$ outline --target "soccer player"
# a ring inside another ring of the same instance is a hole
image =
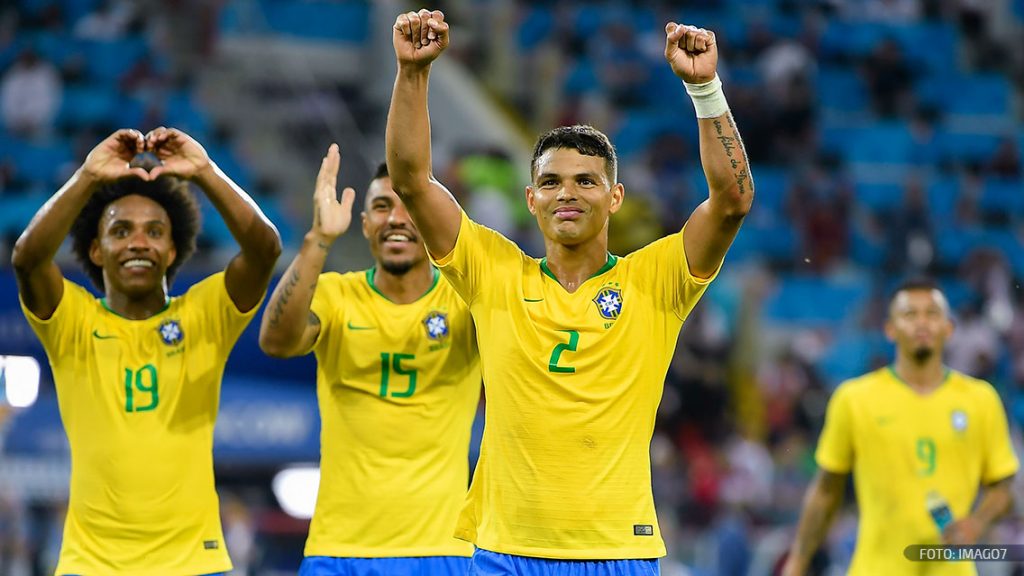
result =
[[[281,249],[278,233],[247,194],[222,173],[196,141],[178,130],[159,128],[144,136],[135,130],[121,129],[97,145],[67,183],[40,209],[16,243],[12,258],[23,311],[48,354],[71,453],[70,498],[57,574],[177,576],[225,572],[232,569],[223,538],[214,483],[212,444],[222,375],[229,352],[261,301]],[[241,248],[225,269],[190,287],[183,296],[169,297],[168,288],[179,268],[193,252],[199,227],[199,208],[186,182],[198,184],[221,215]],[[75,255],[103,297],[97,299],[82,287],[64,278],[53,257],[70,231]],[[146,150],[163,162],[151,168],[129,162]]]
[[[892,295],[885,332],[895,344],[895,363],[839,385],[831,398],[816,454],[819,470],[806,495],[796,537],[783,573],[791,576],[804,574],[842,501],[848,474],[852,473],[860,514],[857,542],[849,573],[855,575],[904,574],[975,575],[972,562],[913,563],[903,555],[907,545],[974,544],[1012,503],[1011,483],[1019,464],[1011,446],[1005,413],[998,395],[989,384],[943,366],[943,347],[953,330],[949,306],[942,292],[927,280],[915,280],[904,284]],[[986,486],[979,505],[971,511],[981,484]]]
[[[621,259],[607,252],[609,216],[620,208],[625,189],[617,180],[615,151],[605,135],[589,126],[560,127],[541,136],[535,147],[525,199],[545,239],[546,258],[530,258],[503,236],[471,221],[444,187],[432,176],[427,91],[431,63],[449,44],[449,30],[440,11],[400,14],[392,30],[398,68],[386,134],[387,160],[394,188],[406,205],[438,267],[468,304],[476,324],[488,404],[481,455],[456,535],[476,544],[470,574],[651,574],[659,571],[657,558],[665,554],[652,497],[649,446],[666,373],[683,322],[715,275],[751,204],[753,189],[744,149],[716,76],[717,50],[713,33],[669,22],[666,28],[665,58],[694,98],[699,123],[701,156],[710,192],[682,229]]]
[[[381,165],[368,187],[361,227],[376,265],[364,272],[322,273],[328,250],[350,224],[355,191],[345,188],[339,201],[335,190],[340,153],[334,144],[323,161],[316,184],[313,223],[299,251],[275,289],[262,319],[260,345],[271,356],[288,357],[315,352],[317,360],[317,392],[322,423],[320,489],[300,572],[302,576],[365,576],[386,575],[462,576],[467,573],[472,546],[453,537],[453,530],[467,489],[469,438],[482,384],[473,322],[466,306],[428,260],[420,233],[393,189],[385,165]]]

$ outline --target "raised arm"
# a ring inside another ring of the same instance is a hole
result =
[[[449,45],[449,28],[442,11],[423,10],[399,15],[393,29],[393,43],[398,63],[398,69],[386,128],[386,161],[394,190],[400,197],[433,256],[442,257],[451,252],[455,245],[461,222],[461,210],[453,196],[432,174],[430,122],[428,110],[428,83],[431,64]]]
[[[56,309],[63,295],[63,277],[53,259],[82,209],[100,185],[126,177],[138,177],[148,181],[152,176],[142,168],[132,168],[128,165],[134,156],[146,148],[142,133],[131,129],[121,129],[105,139],[91,151],[83,164],[71,177],[37,212],[16,243],[12,255],[12,262],[21,298],[30,311],[39,318],[48,319]]]
[[[298,355],[310,349],[321,331],[321,320],[310,309],[316,286],[330,248],[336,239],[347,230],[351,222],[351,215],[355,192],[352,188],[345,188],[339,203],[336,191],[336,183],[340,160],[338,145],[332,144],[323,160],[318,176],[313,200],[314,214],[312,227],[305,236],[301,248],[276,286],[262,318],[259,339],[260,348],[270,356],[286,358]]]
[[[834,473],[819,469],[806,494],[795,540],[792,545],[782,573],[786,576],[801,576],[806,573],[812,558],[828,531],[843,500],[847,475]]]
[[[697,207],[688,220],[684,234],[684,245],[691,274],[703,278],[709,277],[718,269],[753,201],[754,187],[743,142],[725,100],[717,73],[718,49],[714,34],[707,30],[670,22],[666,27],[666,41],[665,56],[675,74],[684,82],[697,110],[701,161],[709,189],[709,198]]]
[[[168,174],[192,180],[202,189],[223,219],[240,248],[239,252],[226,267],[225,282],[229,296],[240,311],[247,312],[257,305],[265,292],[281,249],[281,242],[277,230],[247,193],[238,186],[212,162],[203,147],[188,135],[178,130],[161,127],[150,132],[146,138],[147,146],[163,163],[151,171],[153,177]]]

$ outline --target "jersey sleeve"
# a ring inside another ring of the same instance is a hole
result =
[[[449,254],[433,261],[458,294],[468,305],[472,305],[484,283],[496,282],[503,269],[507,270],[510,265],[520,265],[522,252],[516,245],[499,233],[472,221],[463,211],[459,231],[455,246]]]
[[[206,278],[193,286],[186,292],[185,297],[194,302],[195,308],[203,318],[202,324],[208,332],[212,333],[216,340],[229,346],[233,345],[260,308],[262,301],[245,312],[239,311],[227,291],[224,272],[219,272]]]
[[[987,385],[986,412],[985,448],[984,461],[982,472],[982,482],[987,485],[1007,478],[1015,474],[1020,466],[1011,443],[1005,410],[997,392],[992,387]]]
[[[345,288],[340,281],[341,276],[333,271],[320,274],[311,304],[310,311],[317,316],[320,323],[320,330],[308,350],[301,351],[303,355],[318,350],[327,339],[329,334],[334,330],[335,324],[339,321],[343,322],[345,297],[338,298],[339,293]]]
[[[710,278],[704,279],[692,275],[689,268],[683,240],[683,230],[662,238],[638,250],[627,257],[650,285],[657,287],[660,300],[681,319],[685,319],[718,273],[718,270]]]
[[[49,358],[59,358],[65,355],[74,339],[79,335],[85,322],[83,317],[89,305],[95,299],[85,288],[64,278],[63,283],[63,295],[52,315],[47,319],[42,319],[38,317],[28,309],[19,292],[19,301],[22,311],[30,326],[41,342]]]
[[[815,456],[816,461],[819,467],[833,473],[847,473],[851,471],[854,457],[853,440],[853,421],[850,397],[847,387],[841,384],[836,390],[828,404],[825,422],[819,441]]]

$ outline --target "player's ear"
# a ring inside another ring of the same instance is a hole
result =
[[[370,236],[368,227],[368,223],[367,214],[365,210],[360,213],[361,217],[361,224],[362,232],[365,238],[369,239]]]
[[[610,189],[611,196],[610,213],[613,214],[619,210],[624,200],[624,187],[621,183],[617,183]]]
[[[536,211],[534,197],[534,191],[532,186],[525,186],[525,195],[528,208],[531,214],[536,215]]]
[[[890,319],[887,319],[884,326],[884,332],[886,337],[888,341],[894,343],[896,339],[895,327]]]
[[[90,260],[93,264],[102,268],[102,256],[99,238],[94,238],[91,243],[89,251],[89,256]]]

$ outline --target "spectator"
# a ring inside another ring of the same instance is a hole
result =
[[[52,129],[60,104],[63,87],[58,71],[52,64],[40,58],[34,50],[28,49],[21,53],[17,60],[7,71],[0,82],[0,111],[7,130],[23,136],[43,136]]]

